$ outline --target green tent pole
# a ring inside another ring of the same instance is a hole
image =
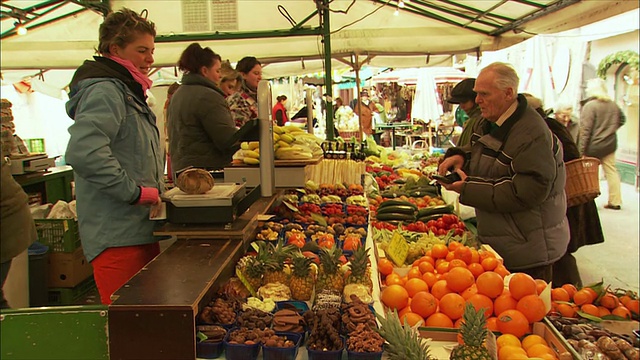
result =
[[[329,0],[322,0],[322,9],[320,10],[324,49],[324,66],[326,95],[327,93],[326,102],[327,100],[326,109],[326,134],[328,140],[333,140],[335,136],[334,131],[333,111],[332,100],[333,102],[332,90],[331,45],[330,37],[331,37],[330,21]]]

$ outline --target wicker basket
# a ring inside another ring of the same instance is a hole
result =
[[[566,162],[566,171],[567,177],[566,179],[565,190],[567,198],[567,206],[570,207],[583,204],[594,199],[600,195],[599,182],[599,174],[598,174],[600,162],[597,158],[587,157]]]

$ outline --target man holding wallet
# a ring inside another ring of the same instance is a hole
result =
[[[478,76],[473,90],[477,93],[476,102],[480,107],[484,121],[475,124],[470,145],[448,149],[438,171],[442,177],[449,172],[458,174],[461,179],[449,184],[442,182],[442,187],[460,193],[460,203],[476,208],[479,240],[494,248],[504,259],[505,265],[510,271],[527,273],[535,278],[552,281],[552,264],[564,255],[569,239],[569,230],[566,218],[565,170],[561,143],[552,134],[544,121],[536,111],[528,106],[526,99],[517,93],[519,79],[516,72],[508,63],[493,63],[482,70]]]

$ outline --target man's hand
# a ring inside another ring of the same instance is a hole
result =
[[[465,180],[468,176],[460,169],[458,169],[454,171],[460,176],[461,180],[453,183],[449,184],[440,183],[442,187],[450,191],[454,191],[458,193],[460,193],[464,184]]]
[[[438,175],[445,176],[449,169],[457,170],[462,168],[465,160],[463,156],[459,155],[452,155],[441,162],[438,168]]]

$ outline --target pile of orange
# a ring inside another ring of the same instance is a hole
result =
[[[578,289],[573,285],[569,284],[565,284],[560,287],[552,289],[551,293],[552,305],[552,311],[556,312],[565,317],[578,317],[578,312],[597,317],[601,317],[609,315],[614,315],[631,320],[632,315],[638,316],[639,312],[639,300],[633,298],[627,294],[622,295],[618,297],[615,293],[607,290],[600,294],[590,287],[585,287]]]
[[[452,240],[448,245],[436,244],[422,257],[414,262],[407,275],[402,277],[393,271],[393,263],[385,259],[380,259],[378,266],[380,273],[385,276],[381,300],[386,307],[397,310],[401,318],[411,326],[421,323],[425,326],[440,327],[459,327],[466,303],[472,303],[477,310],[483,309],[487,320],[487,325],[490,330],[521,337],[530,331],[530,324],[541,320],[546,314],[544,304],[538,295],[547,285],[544,281],[536,280],[523,273],[516,273],[511,276],[509,283],[505,286],[504,279],[510,273],[493,253],[468,247]]]
[[[521,340],[517,337],[511,334],[503,334],[496,339],[498,354],[498,360],[526,359],[533,358],[549,360],[556,360],[557,358],[552,348],[548,344],[544,338],[538,335],[532,334],[528,335]]]

